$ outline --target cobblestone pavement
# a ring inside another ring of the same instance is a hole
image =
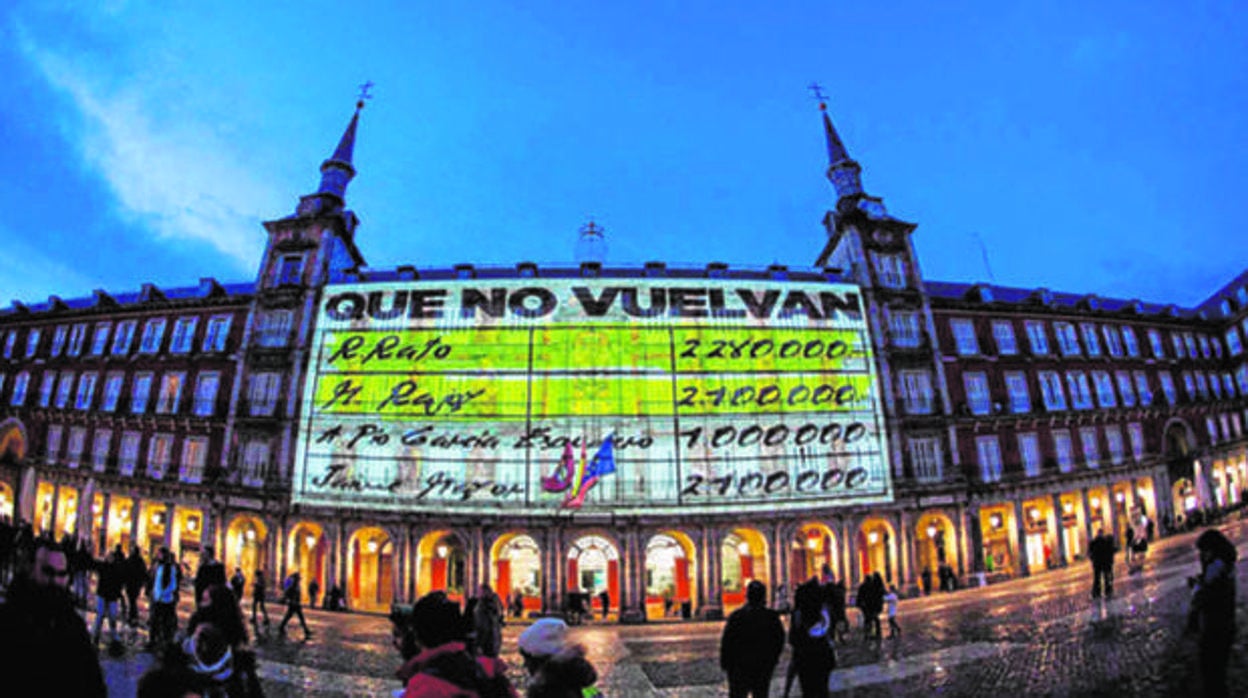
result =
[[[830,680],[834,695],[862,697],[907,695],[998,696],[1182,695],[1199,692],[1192,638],[1182,635],[1189,595],[1185,579],[1199,568],[1193,548],[1195,533],[1164,539],[1152,547],[1142,573],[1128,576],[1121,561],[1116,571],[1114,599],[1103,603],[1089,600],[1091,570],[1086,562],[1064,570],[976,589],[900,602],[901,636],[874,646],[856,632],[838,649],[840,665]],[[256,638],[263,682],[268,696],[385,696],[399,686],[392,673],[399,662],[389,643],[388,621],[378,616],[313,612],[307,614],[314,636],[306,643],[296,628],[284,639],[263,630]],[[640,626],[593,624],[575,628],[573,637],[584,644],[601,677],[600,686],[608,696],[657,696],[661,698],[695,698],[728,695],[717,661],[722,622],[700,623],[656,623]],[[102,658],[112,696],[133,696],[137,680],[152,660],[145,652],[132,651],[123,659]],[[1221,526],[1242,550],[1238,573],[1240,628],[1248,629],[1248,521],[1233,520]],[[1242,632],[1231,655],[1231,695],[1248,695],[1248,632]],[[505,658],[513,665],[513,679],[522,680],[514,643],[523,626],[508,626],[504,632]],[[788,657],[786,650],[772,687],[772,695],[781,696]]]

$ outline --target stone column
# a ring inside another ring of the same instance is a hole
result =
[[[1029,566],[1030,564],[1028,552],[1026,522],[1022,502],[1016,497],[1011,503],[1015,523],[1017,539],[1017,560],[1018,576],[1023,577],[1030,576]]]
[[[335,582],[345,594],[348,588],[347,579],[347,539],[345,522],[339,521],[334,524],[332,540],[332,565],[334,569]]]
[[[787,610],[792,590],[789,577],[790,569],[790,549],[788,543],[790,537],[787,524],[778,522],[773,525],[772,532],[772,548],[773,546],[771,584],[772,606],[778,610]]]
[[[896,576],[896,584],[903,593],[915,585],[913,545],[912,545],[914,537],[911,528],[910,514],[902,510],[898,515],[898,539],[896,548],[898,552],[898,564],[899,570]]]
[[[701,617],[706,620],[717,620],[723,618],[722,592],[722,557],[720,533],[716,528],[704,527],[703,532],[705,542],[703,547],[706,559],[705,564],[707,571],[707,581],[706,600],[700,611]]]
[[[1070,558],[1066,547],[1065,534],[1065,527],[1060,493],[1056,493],[1052,495],[1053,517],[1056,529],[1056,553],[1059,566],[1064,567],[1070,564]]]
[[[106,491],[101,493],[102,497],[101,503],[102,509],[102,525],[103,531],[96,531],[94,527],[94,511],[91,512],[91,541],[93,548],[98,550],[103,551],[108,549],[108,537],[111,521],[111,493]],[[128,556],[130,552],[128,548],[124,551]],[[132,544],[136,542],[131,537],[131,539]]]
[[[963,554],[959,556],[962,569],[961,574],[965,576],[985,569],[983,557],[983,536],[981,525],[980,506],[975,503],[970,503],[962,512],[963,528],[961,539],[963,547]]]
[[[163,504],[164,518],[165,525],[164,526],[163,545],[178,554],[178,552],[175,547],[173,536],[175,529],[173,518],[176,506],[174,502],[170,501]],[[179,563],[182,557],[179,555]]]
[[[643,543],[644,533],[635,525],[630,527],[626,534],[627,568],[625,575],[625,583],[621,584],[620,616],[619,621],[623,624],[637,624],[646,622],[645,602],[646,604],[645,575],[645,551]]]
[[[141,551],[147,553],[148,544],[146,540],[140,541],[139,538],[142,507],[141,500],[137,497],[133,497],[130,509],[130,539],[133,544],[139,546]]]
[[[853,527],[850,521],[842,518],[839,523],[840,551],[841,580],[845,585],[847,590],[850,594],[858,585],[857,575],[854,570],[853,557],[856,547],[856,536],[852,533]]]

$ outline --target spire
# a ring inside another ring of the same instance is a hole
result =
[[[832,183],[839,199],[863,194],[860,165],[849,156],[827,112],[827,103],[821,100],[819,106],[823,122],[829,160],[827,176]]]
[[[339,203],[344,202],[346,188],[356,172],[352,162],[356,133],[360,112],[364,106],[364,98],[357,101],[355,111],[335,150],[329,159],[323,162],[320,169],[322,177],[316,194],[336,197]]]

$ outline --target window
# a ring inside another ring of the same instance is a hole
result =
[[[216,372],[202,372],[197,377],[194,400],[193,413],[197,416],[211,416],[215,411],[215,407],[220,378],[220,374]]]
[[[132,342],[136,327],[137,321],[133,320],[127,320],[118,323],[114,336],[111,351],[112,355],[122,356],[128,355],[131,350]]]
[[[50,357],[59,357],[63,352],[68,336],[68,327],[64,325],[59,325],[55,329],[50,351]]]
[[[1105,427],[1105,432],[1110,459],[1111,464],[1116,465],[1122,464],[1125,459],[1123,438],[1121,428],[1116,425]]]
[[[59,458],[63,433],[63,427],[60,425],[49,425],[47,433],[47,440],[45,456],[46,463],[51,464],[56,464]]]
[[[111,444],[112,431],[109,429],[97,429],[94,435],[92,447],[92,469],[96,472],[103,472],[107,465]]]
[[[25,403],[30,376],[28,372],[23,371],[15,377],[10,404],[16,406],[23,406]]]
[[[224,352],[226,348],[226,342],[229,333],[232,317],[228,315],[217,315],[209,319],[201,351],[206,352]]]
[[[1086,374],[1082,371],[1070,371],[1066,373],[1067,384],[1070,391],[1072,408],[1077,409],[1092,409],[1093,403],[1090,389]]]
[[[979,355],[979,349],[973,321],[966,319],[955,319],[950,319],[950,327],[954,337],[957,353],[962,356]]]
[[[1145,372],[1138,370],[1133,372],[1134,383],[1139,397],[1139,404],[1144,407],[1151,406],[1153,402],[1153,395]]]
[[[1085,462],[1088,468],[1099,468],[1100,462],[1099,444],[1097,436],[1097,431],[1096,427],[1084,427],[1079,430],[1080,438]]]
[[[183,440],[179,478],[183,482],[195,484],[202,481],[205,462],[207,457],[208,439],[203,437],[190,437]]]
[[[198,318],[194,316],[178,318],[175,322],[170,347],[170,352],[175,354],[188,353],[191,351]]]
[[[997,350],[1000,355],[1017,355],[1018,349],[1013,324],[1009,321],[1002,320],[992,321],[993,335],[997,346]]]
[[[1216,422],[1213,417],[1206,417],[1206,427],[1210,442],[1211,443],[1218,443],[1218,432]]]
[[[1098,405],[1102,408],[1111,408],[1116,407],[1116,402],[1114,390],[1113,381],[1107,371],[1093,371],[1092,376],[1096,391]]]
[[[1041,469],[1041,457],[1038,436],[1035,432],[1018,433],[1018,442],[1020,455],[1026,477],[1039,477]]]
[[[1121,357],[1123,354],[1122,340],[1116,327],[1109,325],[1105,325],[1101,328],[1105,341],[1106,349],[1110,356],[1117,357]]]
[[[279,262],[277,285],[296,285],[300,283],[303,269],[303,255],[284,255]]]
[[[892,254],[873,254],[877,276],[880,285],[887,288],[901,289],[906,287],[906,273],[905,264],[900,255]]]
[[[1154,358],[1160,359],[1165,358],[1164,345],[1162,341],[1162,337],[1160,331],[1155,329],[1148,329],[1148,335]]]
[[[1236,369],[1236,382],[1237,382],[1240,395],[1244,396],[1248,395],[1248,364],[1244,364]],[[16,396],[16,387],[15,389],[15,398]]]
[[[40,390],[39,406],[45,408],[50,407],[52,403],[52,397],[55,389],[56,371],[45,371],[42,376]]]
[[[60,380],[57,391],[55,405],[56,409],[63,409],[68,408],[74,385],[75,373],[70,371],[60,373]]]
[[[1196,397],[1195,384],[1191,371],[1183,371],[1181,375],[1185,389],[1185,393],[1189,401],[1195,401]]]
[[[1049,354],[1046,329],[1044,321],[1037,321],[1029,320],[1025,322],[1025,328],[1028,338],[1032,355],[1043,356]]]
[[[162,341],[166,326],[166,318],[151,318],[145,323],[139,349],[139,353],[153,354],[158,352]]]
[[[262,312],[259,317],[257,343],[263,347],[285,347],[289,342],[293,318],[293,311],[282,309]]]
[[[981,372],[968,372],[963,375],[964,383],[966,391],[967,405],[971,413],[978,415],[988,415],[991,411],[991,402],[986,375]]]
[[[1186,358],[1187,354],[1186,349],[1181,334],[1177,332],[1172,332],[1171,337],[1176,358]]]
[[[1194,359],[1199,357],[1197,350],[1197,345],[1193,333],[1189,332],[1183,333],[1185,345],[1187,348],[1187,352],[1189,357]]]
[[[70,430],[66,456],[66,463],[69,468],[78,468],[85,448],[87,431],[85,427],[72,427]]]
[[[253,373],[250,379],[248,398],[249,398],[249,415],[254,416],[269,416],[274,413],[280,385],[280,374],[272,372]]]
[[[147,475],[153,479],[159,480],[163,478],[172,459],[172,451],[174,438],[172,434],[159,433],[152,435],[149,445],[149,450],[147,464]]]
[[[1223,387],[1228,399],[1235,398],[1235,386],[1234,381],[1230,372],[1223,372],[1222,377]],[[1241,398],[1245,395],[1241,394]]]
[[[37,328],[32,328],[28,334],[26,347],[25,358],[32,358],[37,353],[40,342],[41,334],[41,329]]]
[[[943,453],[940,437],[909,438],[910,454],[916,480],[920,482],[938,482],[942,479],[943,461]]]
[[[1063,356],[1077,356],[1081,353],[1076,332],[1074,326],[1069,323],[1063,322],[1055,322],[1054,326],[1058,341],[1060,351]]]
[[[1091,323],[1083,323],[1080,327],[1086,348],[1089,357],[1096,357],[1101,355],[1100,345],[1096,325]]]
[[[981,436],[976,438],[976,444],[982,482],[999,482],[1002,474],[1002,466],[999,442],[996,436]]]
[[[900,372],[901,392],[906,412],[912,415],[931,414],[933,410],[933,395],[930,375],[927,371],[903,370]]]
[[[1072,438],[1069,430],[1063,429],[1059,429],[1052,432],[1055,453],[1057,462],[1060,472],[1065,473],[1072,472],[1074,463]]]
[[[100,408],[103,412],[113,412],[116,408],[124,380],[124,372],[111,372],[107,374],[105,385],[103,401]]]
[[[1177,404],[1177,397],[1175,385],[1173,377],[1171,373],[1167,371],[1159,371],[1158,376],[1163,392],[1166,397],[1168,404],[1172,405]]]
[[[105,352],[108,345],[109,334],[111,327],[111,322],[98,322],[95,326],[90,353],[93,356],[102,356]]]
[[[137,462],[142,433],[130,431],[126,431],[123,435],[121,442],[120,455],[119,461],[120,465],[120,475],[129,477],[133,475]]]
[[[1133,357],[1140,357],[1140,348],[1133,328],[1124,326],[1121,330],[1123,342],[1128,356]]]
[[[180,402],[181,395],[186,376],[185,372],[166,372],[162,377],[159,395],[155,410],[156,414],[173,414],[177,413]]]
[[[1223,350],[1221,341],[1215,336],[1206,336],[1207,339],[1211,347],[1213,353],[1213,357],[1219,359],[1223,357]]]
[[[1005,372],[1005,380],[1010,400],[1010,408],[1012,413],[1019,414],[1030,412],[1031,408],[1028,383],[1024,372]]]
[[[147,404],[149,397],[153,378],[153,374],[149,372],[137,374],[132,385],[130,410],[132,414],[143,414],[146,410]]]
[[[921,336],[919,315],[918,311],[902,310],[889,310],[889,327],[891,340],[896,347],[918,347],[921,343]]]
[[[1208,337],[1203,334],[1198,337],[1198,341],[1201,357],[1207,359],[1212,357],[1212,351]]]
[[[0,372],[0,395],[2,395],[6,377],[6,374]]]
[[[1131,374],[1126,371],[1116,371],[1115,378],[1122,403],[1124,407],[1134,407],[1136,403],[1136,397],[1132,382]]]
[[[1128,425],[1128,435],[1131,443],[1132,455],[1134,460],[1138,462],[1143,459],[1144,451],[1144,443],[1142,425],[1138,423],[1132,423]]]
[[[1225,338],[1228,349],[1231,356],[1238,356],[1243,350],[1239,331],[1237,327],[1232,326],[1225,334]]]
[[[82,410],[87,410],[91,409],[96,385],[98,378],[98,373],[92,372],[87,372],[82,375],[79,381],[77,394],[75,402],[75,409]]]
[[[1052,371],[1040,371],[1039,376],[1043,401],[1046,411],[1063,411],[1067,409],[1064,389],[1060,375]]]
[[[263,485],[264,477],[267,472],[269,464],[269,445],[266,441],[253,440],[248,442],[244,450],[241,476],[244,485],[255,487]]]
[[[1209,399],[1209,391],[1205,376],[1203,372],[1197,371],[1192,374],[1195,382],[1196,393],[1200,400],[1204,401]]]
[[[18,330],[10,330],[7,334],[4,344],[3,353],[4,358],[8,359],[12,358],[13,352],[16,342],[18,334]]]
[[[1221,398],[1221,385],[1217,373],[1210,372],[1208,375],[1208,386],[1213,395],[1213,399],[1217,400]]]
[[[68,351],[68,356],[80,356],[82,352],[88,326],[84,323],[82,324],[75,324],[72,328],[70,332]]]

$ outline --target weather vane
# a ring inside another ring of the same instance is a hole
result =
[[[822,103],[826,101],[826,95],[823,94],[821,86],[816,82],[815,82],[808,86],[808,89],[811,90],[814,96],[818,101]]]
[[[369,91],[374,87],[374,83],[371,80],[359,85],[360,91],[358,97],[357,106],[362,108],[365,100],[373,99]]]

